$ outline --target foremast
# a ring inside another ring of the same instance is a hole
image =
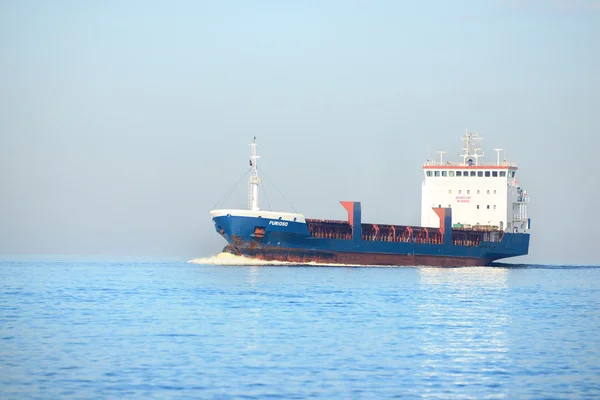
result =
[[[259,189],[259,184],[260,180],[258,175],[258,171],[257,160],[261,157],[257,155],[257,149],[256,138],[255,136],[251,145],[250,143],[251,151],[250,162],[249,162],[252,169],[252,173],[249,179],[249,197],[248,208],[253,211],[258,211],[259,209],[258,203]]]

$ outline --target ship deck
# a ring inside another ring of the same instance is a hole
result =
[[[433,228],[403,225],[395,225],[363,223],[361,227],[361,239],[367,241],[394,242],[433,244],[443,244],[443,232],[438,228]],[[452,228],[452,244],[462,246],[478,246],[480,242],[501,242],[503,235],[503,231],[491,226],[483,226],[470,228]],[[352,240],[352,227],[348,221],[305,219],[311,236],[315,238],[320,238],[346,240]]]

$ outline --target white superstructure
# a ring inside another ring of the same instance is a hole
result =
[[[499,160],[502,149],[496,149],[496,162],[487,163],[478,160],[485,154],[479,152],[478,144],[483,138],[468,131],[462,139],[464,144],[461,162],[444,161],[442,157],[445,152],[440,152],[440,161],[428,161],[423,165],[424,175],[422,186],[422,200],[421,225],[427,227],[439,227],[439,218],[431,207],[452,207],[452,223],[459,227],[486,227],[495,228],[509,232],[529,233],[529,221],[527,213],[528,195],[520,186],[516,177],[517,164]]]

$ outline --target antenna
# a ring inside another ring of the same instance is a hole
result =
[[[471,138],[472,142],[473,157],[475,158],[475,165],[478,165],[478,158],[484,156],[484,153],[478,154],[477,151],[482,149],[477,147],[478,142],[479,142],[484,139],[483,137],[479,138],[478,133],[474,133]]]
[[[499,166],[500,164],[500,152],[504,149],[496,148],[494,149],[493,150],[497,152],[497,164],[495,165]]]
[[[478,165],[478,158],[483,156],[484,153],[479,154],[478,151],[482,149],[477,147],[477,145],[483,138],[478,137],[478,133],[469,133],[467,128],[465,136],[461,138],[464,144],[463,146],[464,154],[459,155],[463,157],[463,165],[472,165],[472,158],[476,159],[475,160],[475,165]],[[468,164],[466,163],[468,159]]]
[[[430,158],[430,143],[428,139],[427,146],[427,162],[429,166]]]
[[[440,165],[443,165],[443,154],[447,153],[445,152],[447,151],[438,151],[436,152],[440,154]]]
[[[470,157],[470,152],[471,142],[470,137],[472,136],[468,133],[468,129],[466,129],[465,136],[460,139],[463,141],[463,149],[464,153],[465,154],[459,155],[463,157],[463,165],[467,165],[467,158]]]

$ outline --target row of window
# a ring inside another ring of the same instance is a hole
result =
[[[452,189],[448,190],[448,194],[452,194]],[[462,190],[458,190],[458,194],[462,194]],[[470,190],[466,190],[466,194],[470,194]],[[491,194],[491,192],[488,188],[487,193],[487,194]],[[495,190],[493,190],[493,194],[496,194],[497,191]],[[480,190],[477,190],[476,193],[479,194],[480,194]]]
[[[425,172],[427,177],[456,177],[469,177],[467,176],[476,177],[506,177],[508,172],[508,177],[515,177],[516,171],[447,171],[444,170],[440,171],[438,170],[432,171],[429,170]]]

